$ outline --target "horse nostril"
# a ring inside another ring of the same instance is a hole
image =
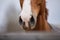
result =
[[[20,16],[19,21],[20,25],[24,24],[23,23],[23,21]]]
[[[30,25],[34,26],[33,25],[35,24],[35,19],[34,21],[33,15],[30,20]]]

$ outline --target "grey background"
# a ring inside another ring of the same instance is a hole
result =
[[[49,11],[49,13],[48,22],[52,24],[58,24],[56,25],[60,24],[60,0],[47,0],[47,7]]]

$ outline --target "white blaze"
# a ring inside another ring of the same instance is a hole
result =
[[[22,9],[20,15],[23,21],[26,22],[27,21],[28,22],[30,20],[32,12],[31,11],[31,0],[24,0]],[[26,25],[27,26],[28,26],[27,22]]]

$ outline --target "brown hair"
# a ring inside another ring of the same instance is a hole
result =
[[[38,31],[36,30],[41,31],[46,31],[50,32],[51,30],[49,25],[47,21],[48,11],[46,7],[46,0],[42,0],[41,4],[40,7],[41,5],[40,9],[39,16],[38,14],[36,26],[34,30],[35,30]]]

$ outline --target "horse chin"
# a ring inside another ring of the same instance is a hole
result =
[[[23,30],[27,31],[31,31],[36,27],[34,26],[30,27],[23,27]]]
[[[33,30],[35,27],[36,26],[32,26],[31,29]]]

